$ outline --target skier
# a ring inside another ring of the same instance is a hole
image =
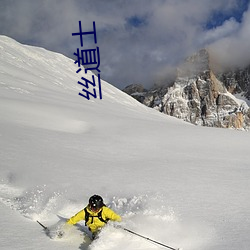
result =
[[[86,207],[70,218],[67,222],[67,224],[71,225],[75,224],[81,220],[85,220],[85,224],[89,229],[92,233],[92,238],[94,239],[97,235],[101,228],[105,226],[105,225],[109,220],[121,222],[121,217],[112,210],[110,208],[106,207],[101,196],[97,195],[94,195],[89,198],[89,203]]]

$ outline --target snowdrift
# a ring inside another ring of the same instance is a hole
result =
[[[197,127],[167,116],[144,106],[106,82],[102,81],[103,100],[95,99],[88,100],[78,95],[81,90],[77,82],[79,78],[73,61],[59,54],[39,48],[22,45],[6,36],[0,36],[0,153],[1,157],[0,170],[0,210],[2,215],[0,245],[4,249],[123,249],[163,249],[161,247],[109,225],[101,232],[100,236],[95,242],[91,243],[85,233],[84,223],[74,226],[63,239],[51,239],[45,235],[35,220],[39,220],[52,227],[60,221],[59,217],[68,218],[80,210],[87,204],[89,196],[96,193],[103,196],[105,203],[123,217],[123,226],[153,239],[174,247],[180,247],[186,250],[235,249],[249,249],[250,244],[249,235],[250,195],[249,146],[250,137],[248,132]],[[90,78],[92,74],[88,73],[85,77]]]

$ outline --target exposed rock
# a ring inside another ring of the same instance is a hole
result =
[[[145,98],[145,95],[147,91],[143,86],[144,85],[138,84],[133,84],[129,85],[123,89],[124,92],[132,96],[137,100],[140,102],[143,102]]]
[[[229,70],[225,72],[220,74],[218,72],[218,79],[223,82],[230,93],[235,94],[240,93],[249,100],[250,100],[250,66],[247,67],[243,69]]]
[[[148,91],[144,88],[142,84],[132,84],[130,85],[129,85],[126,87],[125,88],[123,91],[128,94],[130,95],[136,93],[136,92],[141,93]]]
[[[250,97],[250,92],[249,88],[250,82],[250,66],[247,69],[215,75],[210,66],[209,54],[207,50],[203,49],[194,55],[188,58],[177,70],[177,76],[171,87],[155,87],[151,90],[132,93],[130,94],[135,97],[135,93],[140,93],[138,100],[146,105],[169,115],[179,118],[197,125],[216,127],[244,129],[250,128],[250,109],[245,101],[237,99],[233,94],[236,93],[244,93],[245,97]]]

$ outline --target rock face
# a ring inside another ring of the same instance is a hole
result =
[[[143,86],[144,85],[138,84],[132,84],[128,86],[123,89],[124,92],[132,96],[137,100],[138,100],[138,101],[143,103],[144,99],[144,95],[145,95],[147,91]]]
[[[228,70],[228,71],[221,74],[218,74],[218,79],[224,83],[228,91],[233,94],[242,93],[244,97],[250,100],[250,65],[244,69]]]
[[[229,72],[217,75],[211,70],[208,50],[203,49],[196,54],[188,58],[180,67],[177,71],[177,77],[173,84],[169,87],[165,86],[160,87],[156,87],[148,91],[144,90],[140,92],[129,93],[133,96],[137,95],[136,99],[148,106],[156,109],[166,114],[179,118],[197,125],[216,127],[243,129],[250,128],[250,110],[246,102],[237,98],[232,94],[241,93],[248,97],[250,96],[249,86],[250,84],[250,68],[233,72]]]

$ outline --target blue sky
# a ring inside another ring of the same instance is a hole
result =
[[[96,24],[97,34],[97,45],[100,49],[100,62],[101,78],[122,89],[127,85],[133,83],[143,83],[147,88],[158,82],[166,82],[176,66],[185,58],[202,48],[209,48],[216,57],[216,60],[224,64],[249,64],[250,38],[250,19],[249,0],[140,0],[46,0],[42,1],[24,0],[0,0],[0,34],[7,35],[23,43],[39,46],[62,53],[71,57],[79,46],[79,41],[71,34],[78,31],[78,21],[82,21],[84,31],[90,31],[93,27],[93,20]],[[90,48],[93,44],[90,36],[85,42],[85,48]]]
[[[208,21],[206,25],[206,28],[209,29],[215,28],[218,26],[222,26],[225,21],[233,17],[236,21],[240,23],[242,22],[243,14],[247,11],[249,3],[249,0],[239,0],[235,9],[234,7],[229,13],[225,12],[224,14],[223,9],[214,11],[215,12],[211,13],[211,17]]]

